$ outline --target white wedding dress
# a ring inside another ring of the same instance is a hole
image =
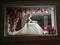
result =
[[[14,32],[9,32],[10,35],[14,35],[27,34],[41,34],[42,36],[43,32],[43,29],[36,23],[31,23],[29,22],[25,24],[23,28],[18,31]]]
[[[43,33],[43,29],[37,24],[39,23],[35,23],[38,21],[32,21],[32,23],[30,23],[31,21],[30,17],[31,17],[30,15],[29,19],[30,21],[23,26],[25,27],[21,27],[23,28],[18,31],[14,32],[9,32],[8,30],[8,34],[11,35],[15,35],[28,34],[33,34],[31,35],[36,34],[42,35]]]

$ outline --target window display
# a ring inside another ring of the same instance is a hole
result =
[[[51,35],[49,36],[56,35],[57,35],[57,31],[56,20],[56,9],[55,5],[51,6],[52,5],[48,6],[19,6],[15,7],[14,5],[14,7],[10,6],[12,7],[7,7],[6,10],[6,14],[5,12],[6,16],[5,18],[6,22],[4,23],[7,23],[7,27],[8,25],[7,30],[3,30],[5,31],[4,34],[5,35],[34,35],[32,36],[36,35],[47,36]],[[5,26],[5,25],[4,24],[4,26]],[[7,32],[7,33],[6,34],[6,32]]]

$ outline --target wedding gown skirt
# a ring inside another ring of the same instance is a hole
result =
[[[27,34],[38,34],[42,35],[43,33],[43,29],[36,23],[26,23],[23,28],[18,31],[14,32],[8,32],[9,35],[14,35]]]

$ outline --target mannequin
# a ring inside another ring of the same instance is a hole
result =
[[[32,14],[30,14],[27,20],[27,21],[23,27],[18,31],[11,33],[12,32],[8,33],[11,35],[15,35],[26,34],[38,34],[42,35],[43,33],[43,29],[38,25],[37,21],[33,20],[31,20]]]

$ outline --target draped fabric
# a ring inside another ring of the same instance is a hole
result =
[[[23,28],[18,31],[14,32],[9,32],[10,35],[14,35],[27,34],[38,34],[42,35],[43,33],[43,29],[36,23],[31,23],[29,22],[25,24]]]

